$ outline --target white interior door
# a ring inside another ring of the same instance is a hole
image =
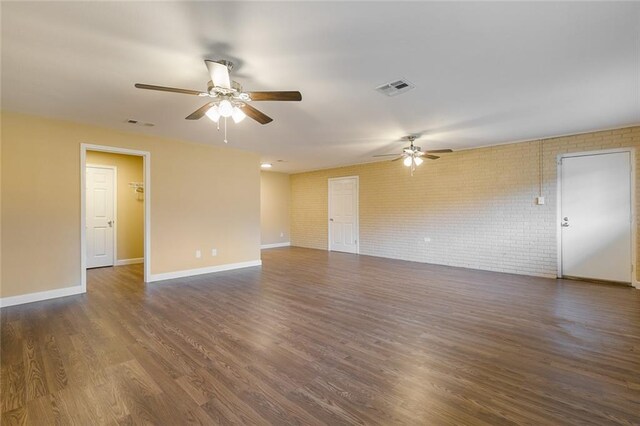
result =
[[[109,266],[114,265],[114,225],[115,221],[114,194],[114,169],[91,166],[86,166],[86,230],[87,252],[87,268]]]
[[[358,253],[358,177],[343,178],[329,179],[329,250],[353,253]]]
[[[631,157],[630,152],[618,152],[579,156],[567,157],[561,159],[561,237],[562,275],[566,276],[623,282],[631,282],[632,254]]]

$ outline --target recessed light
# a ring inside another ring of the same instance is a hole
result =
[[[261,168],[265,169],[269,169],[272,168],[272,164],[270,163],[262,163],[261,166]]]

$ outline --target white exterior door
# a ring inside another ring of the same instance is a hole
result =
[[[631,283],[632,250],[631,161],[631,152],[617,152],[588,155],[565,157],[561,159],[561,237],[562,275],[566,276]]]
[[[115,174],[113,168],[104,168],[97,166],[86,166],[86,230],[87,252],[87,268],[110,266],[114,265],[114,231],[115,215],[114,196]]]
[[[353,253],[358,253],[358,177],[343,178],[329,179],[329,250]]]

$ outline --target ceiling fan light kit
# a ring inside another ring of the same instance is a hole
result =
[[[242,109],[237,106],[233,108],[232,117],[232,118],[236,124],[239,123],[246,118],[246,114],[242,111]]]
[[[227,118],[231,116],[233,112],[234,107],[229,100],[225,99],[222,99],[217,106],[218,106],[218,111],[221,116]]]
[[[227,143],[226,132],[226,118],[231,117],[236,124],[241,122],[248,116],[263,125],[270,123],[273,119],[247,103],[255,101],[302,101],[302,94],[298,91],[281,91],[245,92],[239,83],[231,79],[230,72],[233,68],[233,63],[226,60],[204,60],[211,79],[208,83],[208,88],[206,92],[194,90],[136,83],[134,87],[142,89],[178,93],[211,98],[212,100],[185,118],[189,120],[198,120],[205,115],[219,126],[220,119],[224,117],[225,133],[224,143]]]
[[[221,115],[218,110],[218,105],[214,105],[205,113],[207,117],[213,121],[213,122],[218,123],[221,116]]]

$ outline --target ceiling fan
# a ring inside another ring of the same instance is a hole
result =
[[[274,120],[248,103],[255,101],[301,101],[303,95],[298,91],[259,91],[245,92],[238,82],[231,80],[230,72],[233,68],[233,63],[226,60],[204,60],[211,78],[208,84],[207,91],[202,91],[136,83],[135,88],[143,89],[177,93],[209,98],[207,103],[186,117],[187,120],[196,120],[206,116],[218,124],[221,118],[225,118],[225,144],[226,142],[226,118],[231,117],[237,124],[247,116],[264,125]]]
[[[374,157],[396,156],[398,157],[390,161],[397,161],[402,159],[404,165],[411,168],[412,177],[416,167],[422,164],[425,158],[432,160],[436,160],[441,157],[432,154],[441,153],[450,153],[454,150],[448,149],[422,151],[420,146],[414,146],[414,141],[419,137],[415,135],[410,135],[402,138],[403,141],[406,140],[410,142],[409,146],[404,148],[402,153],[398,154],[389,154],[375,155]]]

